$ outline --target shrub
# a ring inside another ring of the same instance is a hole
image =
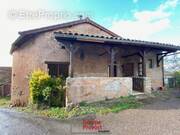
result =
[[[35,71],[34,71],[31,76],[30,79],[29,83],[30,89],[30,101],[34,104],[39,104],[39,101],[40,103],[43,99],[43,95],[42,92],[48,85],[50,78],[50,77],[46,72],[39,70]]]
[[[65,81],[62,77],[56,78],[51,78],[46,72],[39,70],[33,72],[30,78],[29,84],[30,86],[30,102],[33,104],[38,104],[38,105],[42,104],[50,106],[63,106],[65,101],[64,102],[65,91],[64,84],[65,86]]]
[[[179,87],[180,87],[180,71],[176,71],[174,74],[174,75],[176,82],[176,86]]]

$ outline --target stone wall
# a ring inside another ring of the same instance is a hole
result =
[[[108,99],[117,98],[121,96],[127,96],[131,94],[132,92],[132,78],[126,77],[110,77],[112,78],[106,77],[77,77],[75,78],[67,78],[67,88],[66,97],[67,95],[66,105],[71,104],[75,104],[84,101],[91,101],[89,102],[95,101]]]

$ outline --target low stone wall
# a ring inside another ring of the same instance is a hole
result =
[[[132,78],[126,77],[78,77],[74,78],[67,78],[66,84],[67,83],[66,101],[66,105],[79,103],[80,102],[84,101],[91,102],[100,100],[116,98],[122,96],[127,96],[131,94],[132,92]]]

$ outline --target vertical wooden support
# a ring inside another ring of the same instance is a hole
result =
[[[73,73],[74,71],[73,67],[74,57],[75,52],[79,49],[79,46],[75,46],[74,44],[70,43],[71,44],[67,47],[69,51],[69,53],[70,57],[69,55],[70,60],[68,61],[70,61],[69,68],[69,77],[73,77]]]
[[[142,57],[143,55],[142,60],[142,66],[143,72],[143,76],[146,77],[146,53],[144,49],[142,52]]]
[[[109,76],[112,77],[114,77],[114,68],[115,56],[118,52],[118,49],[114,47],[109,47],[105,48],[107,51],[109,55],[110,53],[110,72]]]
[[[114,48],[111,48],[110,51],[111,58],[110,65],[110,77],[114,77],[114,65],[115,57],[115,53]]]
[[[164,58],[162,58],[162,76],[163,86],[165,86],[164,73]]]
[[[70,58],[69,71],[69,76],[72,77],[73,77],[73,53],[74,55],[73,50],[73,46],[74,45],[70,44],[69,49]]]

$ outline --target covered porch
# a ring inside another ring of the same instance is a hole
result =
[[[92,77],[117,78],[131,78],[131,82],[133,82],[128,85],[133,85],[129,94],[131,94],[132,90],[142,92],[150,91],[156,85],[159,87],[163,87],[164,82],[163,81],[163,57],[169,53],[174,52],[180,48],[176,46],[165,44],[135,40],[124,39],[120,37],[101,37],[93,35],[88,35],[68,33],[55,32],[55,38],[59,43],[62,48],[67,50],[69,54],[69,60],[68,77],[78,79],[78,77],[82,78],[83,77],[89,79]]]

